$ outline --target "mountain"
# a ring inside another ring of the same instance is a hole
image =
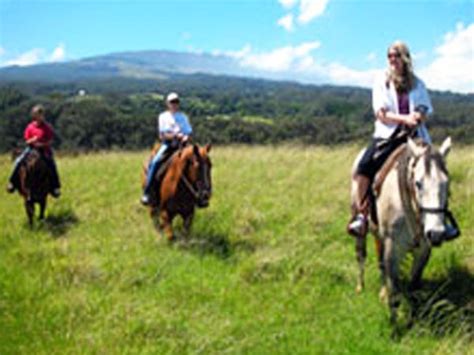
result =
[[[0,68],[0,82],[11,81],[40,81],[63,82],[82,79],[109,78],[120,77],[140,79],[163,79],[168,77],[172,74],[193,74],[197,73],[242,76],[259,76],[258,72],[242,68],[236,60],[230,56],[166,51],[137,51],[115,53],[78,60],[59,63],[49,63],[22,67],[14,66]]]

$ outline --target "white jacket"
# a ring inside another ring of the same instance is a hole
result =
[[[176,134],[181,133],[187,135],[192,134],[192,128],[190,124],[187,116],[183,113],[179,111],[174,113],[174,114],[169,111],[165,111],[159,115],[158,120],[158,131],[161,135],[161,133],[172,133]]]
[[[386,83],[386,75],[384,72],[383,75],[378,75],[375,81],[372,92],[372,104],[375,115],[382,108],[397,114],[399,113],[398,106],[398,98],[394,85],[391,81],[387,89]],[[421,105],[426,106],[428,116],[433,113],[433,108],[427,91],[425,85],[422,80],[416,77],[414,88],[409,93],[409,112],[411,113],[415,111],[415,109]],[[386,139],[390,137],[398,125],[396,124],[387,124],[382,122],[378,119],[376,119],[373,137]],[[431,139],[424,123],[419,125],[418,132],[419,137],[427,143],[431,144]]]

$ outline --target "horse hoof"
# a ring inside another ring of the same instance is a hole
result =
[[[359,283],[356,287],[355,292],[358,294],[362,293],[364,289],[364,286],[360,284]]]

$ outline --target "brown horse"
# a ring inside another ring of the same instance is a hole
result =
[[[43,220],[47,202],[47,196],[50,190],[51,172],[41,155],[37,150],[33,149],[27,156],[18,171],[19,184],[18,189],[24,200],[26,212],[28,217],[29,225],[33,227],[33,221],[35,208],[35,204],[39,204],[40,208],[39,220]]]
[[[195,207],[203,208],[208,206],[212,191],[211,178],[211,163],[209,155],[212,146],[208,144],[204,148],[197,145],[189,145],[180,149],[171,156],[168,161],[163,164],[167,169],[162,175],[159,170],[154,178],[156,197],[150,207],[150,214],[158,230],[163,232],[169,241],[173,241],[175,238],[173,231],[172,224],[174,218],[179,215],[183,218],[185,234],[189,233],[194,215]],[[144,165],[142,180],[143,187],[146,180],[146,174],[148,167],[148,161]],[[155,153],[160,146],[158,146],[153,149]]]

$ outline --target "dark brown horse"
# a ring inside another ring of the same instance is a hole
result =
[[[167,167],[165,172],[154,179],[156,197],[150,207],[150,213],[157,229],[163,232],[169,241],[173,241],[175,237],[173,232],[172,223],[174,218],[179,215],[183,218],[185,234],[189,233],[194,215],[195,207],[203,208],[208,206],[212,191],[211,176],[211,162],[209,156],[211,148],[210,144],[203,147],[196,145],[188,145],[174,153],[170,158],[168,162],[164,163]],[[149,164],[145,162],[143,171],[142,184],[144,185],[146,178],[146,172]],[[154,153],[160,147],[154,147]],[[160,175],[160,171],[156,174]]]
[[[39,218],[43,220],[47,202],[47,196],[50,189],[51,172],[47,164],[44,159],[38,151],[33,149],[27,156],[18,170],[19,185],[18,187],[19,193],[23,196],[27,215],[30,226],[33,226],[33,221],[35,208],[35,204],[39,204],[40,208],[40,213]]]

